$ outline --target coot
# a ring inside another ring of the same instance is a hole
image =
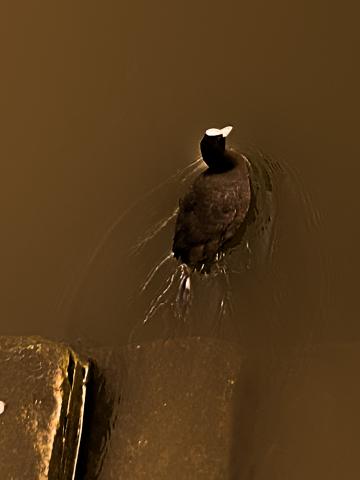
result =
[[[229,126],[222,129],[213,128],[206,130],[200,144],[203,161],[208,165],[208,169],[199,175],[195,180],[187,193],[180,201],[173,244],[173,252],[176,258],[193,269],[209,271],[218,254],[223,252],[242,226],[249,209],[251,197],[251,190],[247,157],[226,148],[226,138],[233,128]]]

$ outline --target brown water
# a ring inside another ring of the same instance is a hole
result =
[[[259,362],[267,363],[270,352],[285,372],[302,363],[309,350],[335,348],[348,355],[360,345],[357,268],[359,261],[358,187],[360,149],[357,137],[359,102],[358,33],[355,1],[336,6],[325,2],[179,2],[87,2],[69,6],[44,2],[5,3],[0,10],[0,36],[3,53],[0,83],[1,155],[0,198],[2,226],[1,246],[0,309],[2,334],[40,334],[44,336],[118,346],[137,340],[197,334],[230,338],[246,350],[256,351]],[[229,286],[220,279],[194,282],[195,307],[186,324],[173,323],[167,305],[143,326],[147,308],[176,265],[171,261],[160,269],[145,292],[138,293],[151,269],[168,253],[171,243],[173,222],[148,239],[150,230],[174,211],[178,198],[192,177],[184,181],[184,169],[199,157],[198,143],[205,128],[229,124],[235,127],[229,140],[270,173],[273,189],[271,204],[272,230],[261,231],[263,217],[248,234],[250,250],[240,250],[230,257]],[[292,418],[322,419],[315,457],[306,442],[295,443],[289,455],[265,438],[274,424],[255,431],[254,438],[262,447],[252,454],[256,465],[265,465],[270,478],[317,478],[339,474],[334,465],[347,465],[346,478],[357,478],[359,470],[352,444],[358,440],[354,430],[340,438],[349,448],[331,457],[337,432],[345,424],[350,426],[358,415],[349,398],[360,398],[355,362],[344,363],[337,352],[332,369],[325,360],[326,378],[333,379],[330,396],[334,409],[324,421],[321,388],[310,417],[302,409],[288,410],[276,425],[286,445],[293,436]],[[300,397],[297,383],[290,392],[280,386],[281,400],[260,387],[260,398],[272,418],[271,408]],[[217,299],[230,290],[232,310],[219,317]],[[303,373],[308,396],[317,377],[304,367]],[[291,472],[294,465],[315,465],[310,470]],[[260,466],[250,478],[265,478]],[[140,249],[132,248],[146,238]]]

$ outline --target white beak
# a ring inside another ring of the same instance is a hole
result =
[[[222,136],[226,138],[229,135],[233,128],[232,126],[227,126],[220,130],[222,135]]]
[[[232,126],[228,126],[221,129],[213,128],[208,129],[206,132],[205,132],[207,136],[217,136],[221,135],[225,138],[227,137],[233,128]]]

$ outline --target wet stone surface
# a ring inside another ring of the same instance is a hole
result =
[[[242,357],[237,348],[226,342],[201,338],[182,339],[161,341],[115,349],[96,349],[90,354],[95,361],[94,376],[89,389],[87,425],[81,459],[82,465],[81,478],[108,480],[123,478],[136,480],[148,478],[167,479],[213,479],[228,478],[232,463],[234,416],[234,404],[242,363]]]
[[[0,479],[5,480],[20,480],[71,479],[75,466],[82,415],[84,386],[87,372],[87,363],[82,361],[66,346],[34,337],[0,337]]]

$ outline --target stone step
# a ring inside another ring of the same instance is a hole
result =
[[[80,456],[80,480],[152,479],[163,480],[190,479],[205,480],[229,478],[234,460],[233,455],[234,405],[235,397],[239,395],[239,383],[243,360],[238,348],[229,343],[212,339],[196,337],[153,342],[119,348],[97,348],[85,352],[95,361],[88,392],[86,422]]]
[[[5,480],[70,480],[74,479],[81,435],[89,364],[66,345],[49,341],[36,337],[16,337],[0,336],[0,479]]]

